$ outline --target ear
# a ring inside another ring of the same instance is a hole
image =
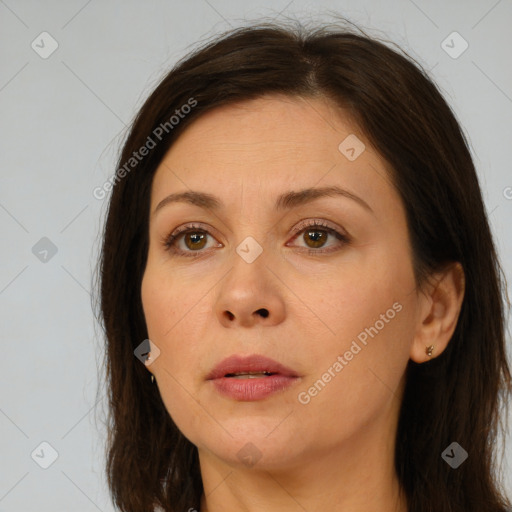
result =
[[[409,358],[418,363],[423,363],[441,354],[446,348],[456,328],[465,292],[465,277],[462,265],[458,262],[454,262],[445,270],[432,276],[432,280],[418,296],[419,304],[416,331]],[[429,357],[428,348],[433,346]]]

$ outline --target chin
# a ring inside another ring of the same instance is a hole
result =
[[[290,453],[290,446],[272,447],[248,440],[241,442],[237,441],[232,443],[229,447],[225,447],[225,450],[219,450],[218,445],[212,453],[217,457],[222,460],[229,466],[237,470],[242,469],[257,471],[276,471],[280,470],[285,471],[298,464],[300,459],[299,454]]]
[[[278,426],[282,418],[277,421],[258,421],[245,418],[241,418],[239,422],[231,422],[225,427],[229,434],[224,431],[221,437],[215,436],[201,439],[195,446],[202,446],[211,454],[233,468],[239,469],[244,468],[256,470],[284,470],[299,464],[303,454],[304,441],[295,440],[293,434],[284,428],[281,432]]]

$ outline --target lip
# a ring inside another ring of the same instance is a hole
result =
[[[261,355],[251,355],[247,356],[233,355],[220,362],[207,376],[206,380],[211,382],[219,393],[231,399],[242,401],[252,401],[261,400],[277,392],[282,391],[300,379],[298,373],[276,361]],[[229,374],[245,372],[268,372],[272,374],[264,377],[242,378],[235,378],[226,376]]]

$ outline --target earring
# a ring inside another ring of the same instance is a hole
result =
[[[150,376],[151,382],[152,383],[154,383],[155,379],[153,374],[151,372],[151,378]],[[146,361],[149,361],[151,358],[150,353],[148,353]]]
[[[434,345],[430,345],[430,346],[426,348],[426,352],[427,356],[431,357],[433,353],[434,349]]]

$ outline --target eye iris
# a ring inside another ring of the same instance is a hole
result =
[[[311,237],[309,240],[310,241],[312,240],[313,244],[312,247],[319,247],[325,243],[327,237],[327,233],[325,231],[319,230],[310,230],[304,233],[304,240],[307,244],[308,243],[308,238],[306,237]]]
[[[206,238],[205,233],[192,232],[190,233],[185,234],[185,243],[189,249],[201,249],[205,246]],[[189,241],[192,241],[192,246],[189,245]]]

